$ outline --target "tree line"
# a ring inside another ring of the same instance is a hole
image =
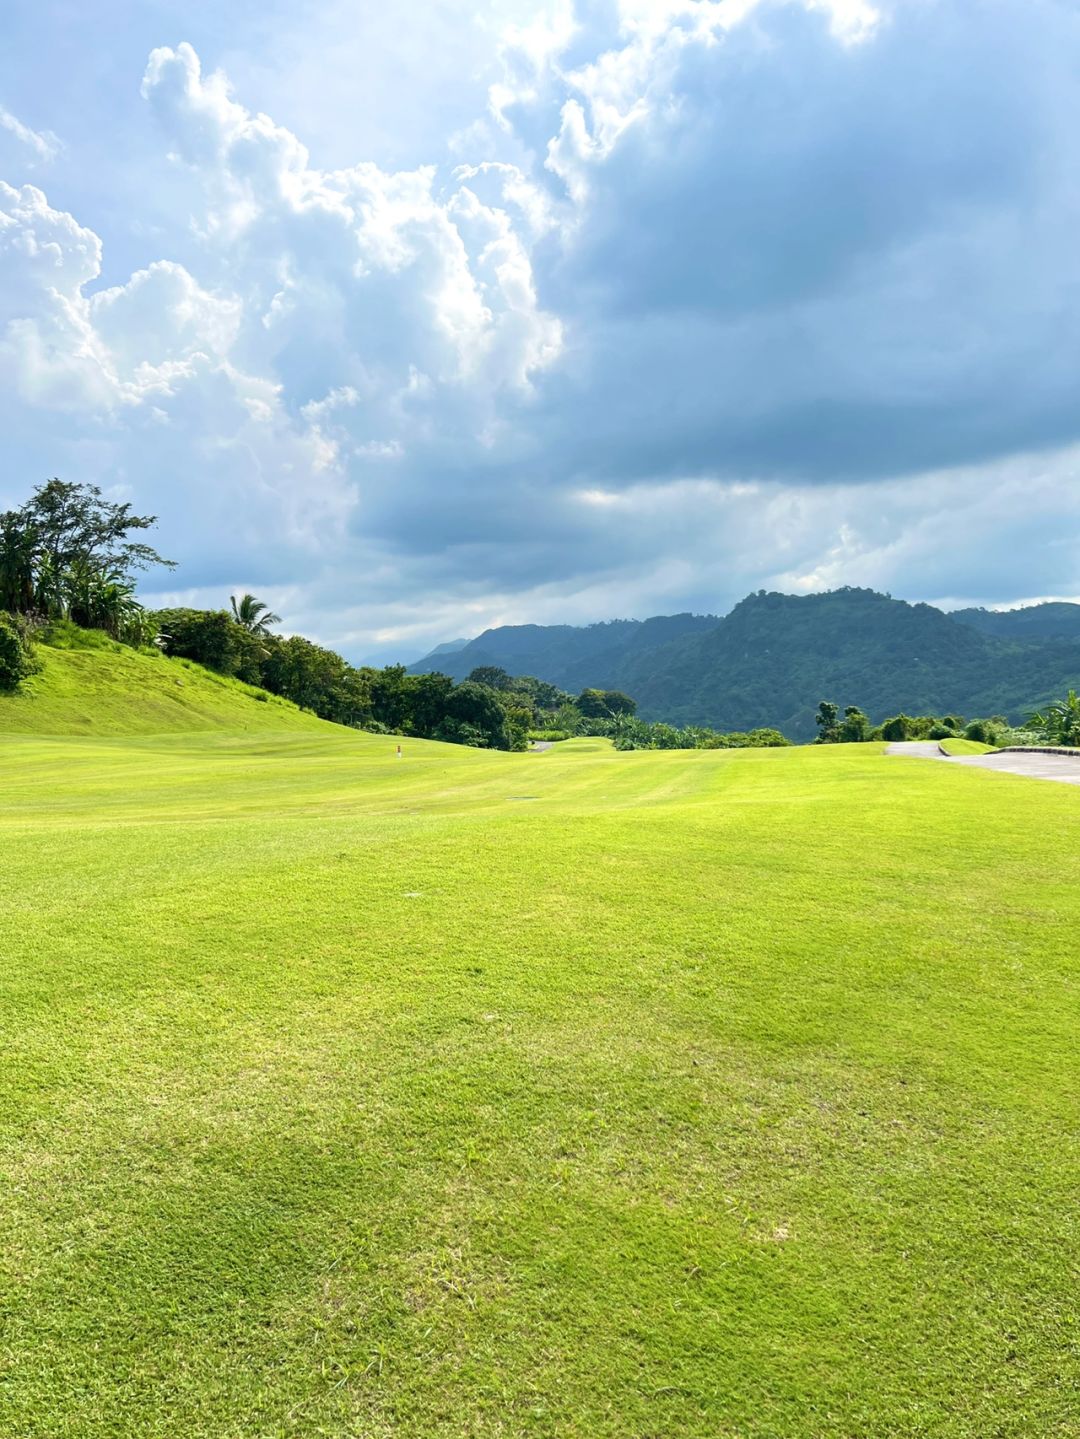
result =
[[[286,698],[326,720],[365,730],[506,750],[525,750],[532,734],[570,725],[578,733],[587,713],[608,712],[607,706],[634,706],[627,697],[587,690],[577,699],[534,677],[512,678],[503,671],[479,668],[459,683],[442,674],[409,675],[401,664],[381,668],[354,666],[337,653],[300,636],[279,637],[268,629],[276,620],[255,597],[232,598],[232,612],[174,608],[154,612],[159,645],[167,655],[185,658]]]
[[[968,720],[958,714],[910,716],[902,712],[874,726],[866,713],[857,706],[846,706],[841,716],[839,705],[830,701],[820,701],[815,718],[818,732],[815,744],[885,741],[891,743],[915,740],[944,740],[961,738],[998,747],[1045,745],[1068,747],[1080,746],[1080,698],[1074,690],[1069,690],[1065,698],[1032,715],[1024,725],[1015,728],[1004,715]]]
[[[175,567],[139,537],[156,523],[156,516],[137,515],[129,504],[111,502],[97,486],[69,484],[54,478],[36,489],[25,505],[0,515],[0,688],[13,688],[35,670],[34,642],[67,625],[104,632],[118,642],[190,660],[288,700],[328,721],[358,728],[506,750],[524,750],[532,733],[576,733],[634,715],[634,700],[619,692],[587,689],[576,697],[529,676],[513,678],[500,669],[479,668],[460,684],[442,674],[408,675],[403,666],[355,667],[337,653],[300,636],[281,636],[272,631],[281,619],[252,594],[230,597],[230,609],[171,608],[149,611],[135,597],[135,573],[154,567]]]
[[[34,640],[61,623],[104,632],[121,643],[186,658],[289,700],[327,720],[358,728],[509,750],[524,749],[531,738],[565,739],[580,734],[609,736],[617,749],[723,748],[788,744],[776,728],[722,733],[704,727],[649,723],[637,717],[635,700],[621,691],[587,688],[575,696],[533,676],[513,676],[495,665],[476,668],[461,683],[439,673],[408,675],[403,666],[356,667],[335,652],[302,637],[274,634],[279,617],[253,595],[232,596],[229,609],[172,608],[150,612],[136,598],[136,574],[154,567],[176,567],[141,538],[157,517],[136,514],[130,504],[108,501],[97,486],[66,483],[54,478],[36,488],[24,506],[0,514],[0,689],[15,687],[35,670]],[[816,715],[817,743],[962,737],[992,743],[1080,745],[1080,701],[1072,691],[1016,731],[1000,716],[966,722],[960,715],[910,717],[900,713],[875,726],[861,708],[822,701]]]

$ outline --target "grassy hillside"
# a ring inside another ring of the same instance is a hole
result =
[[[79,734],[114,735],[222,730],[237,733],[285,731],[325,732],[329,726],[289,702],[214,673],[187,661],[134,650],[82,631],[75,649],[39,645],[35,654],[43,667],[14,694],[0,693],[0,734]]]
[[[993,752],[995,747],[979,742],[958,738],[950,738],[940,742],[940,747],[946,754],[959,756],[968,755],[980,755]]]
[[[765,751],[618,753],[597,740],[519,757],[406,741],[329,730],[290,735],[6,739],[0,747],[0,1044],[15,1057],[0,1081],[0,1310],[4,1314],[0,1432],[28,1439],[237,1439],[241,1436],[604,1439],[1062,1438],[1075,1433],[1075,1242],[1080,794],[1070,788],[883,754],[871,745]]]

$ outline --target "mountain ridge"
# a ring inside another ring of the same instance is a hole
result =
[[[912,713],[1004,714],[1016,722],[1080,680],[1080,606],[1057,601],[1013,611],[964,610],[948,613],[926,603],[910,603],[872,590],[846,587],[801,597],[760,590],[744,598],[724,617],[688,614],[603,622],[588,626],[505,626],[487,630],[451,655],[429,656],[408,668],[412,674],[438,669],[460,680],[481,665],[495,665],[515,674],[529,673],[574,692],[586,687],[619,688],[634,696],[644,718],[734,730],[774,724],[795,738],[811,738],[815,706],[822,697],[862,706],[877,718],[903,710]]]

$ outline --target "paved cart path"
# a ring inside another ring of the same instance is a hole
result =
[[[1005,751],[980,755],[949,756],[942,753],[937,743],[932,741],[890,743],[887,753],[891,755],[903,755],[944,760],[951,764],[968,766],[1071,784],[1080,785],[1080,754],[1056,754],[1034,751]]]

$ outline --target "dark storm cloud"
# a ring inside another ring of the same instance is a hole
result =
[[[47,472],[92,479],[162,515],[163,548],[180,558],[186,591],[206,603],[240,583],[262,588],[290,622],[364,654],[475,631],[495,619],[586,619],[687,607],[721,609],[748,589],[872,582],[913,598],[1013,598],[1080,592],[1075,446],[1080,430],[1080,11],[1057,0],[898,0],[871,8],[851,0],[765,0],[740,7],[687,0],[579,2],[576,27],[536,24],[507,44],[492,113],[455,137],[452,163],[432,140],[432,167],[391,174],[357,154],[351,169],[320,169],[295,133],[255,110],[188,47],[155,50],[146,73],[139,140],[105,190],[146,196],[154,224],[136,248],[165,257],[103,292],[112,237],[68,210],[87,190],[79,136],[49,163],[56,196],[17,186],[0,190],[0,373],[15,479],[0,483],[6,502]],[[175,157],[159,185],[144,160],[154,144]]]

